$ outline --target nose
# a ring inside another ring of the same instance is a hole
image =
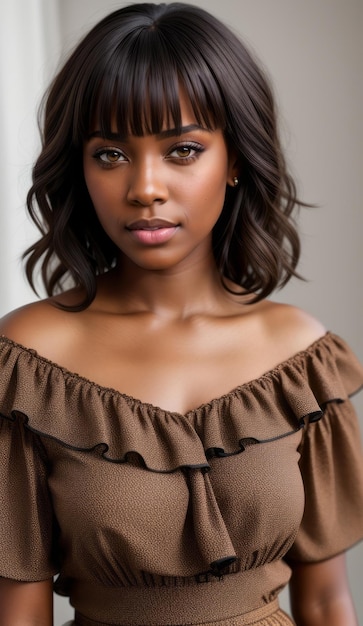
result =
[[[155,203],[164,203],[168,198],[168,188],[163,173],[163,169],[162,165],[157,158],[145,158],[134,163],[131,169],[127,197],[129,203],[135,205],[149,206]]]

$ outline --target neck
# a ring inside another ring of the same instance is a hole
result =
[[[187,268],[158,271],[148,270],[136,266],[125,260],[117,267],[104,276],[103,284],[106,289],[106,293],[112,295],[113,299],[117,298],[118,306],[129,312],[150,312],[160,317],[174,319],[182,319],[194,315],[216,311],[231,297],[223,286],[215,262],[209,258],[206,262],[192,265]],[[105,292],[101,286],[101,292]]]

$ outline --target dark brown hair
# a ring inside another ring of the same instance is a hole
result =
[[[28,211],[41,231],[41,238],[25,252],[27,277],[32,287],[36,268],[40,262],[43,281],[49,296],[59,292],[66,278],[85,288],[86,296],[78,308],[83,309],[92,302],[96,292],[96,276],[115,266],[119,251],[103,230],[97,218],[84,181],[82,165],[82,146],[95,122],[106,137],[116,116],[119,134],[159,133],[166,119],[178,129],[181,125],[179,90],[181,84],[189,98],[197,121],[210,129],[222,128],[228,143],[239,155],[241,175],[237,189],[227,187],[223,211],[213,231],[213,251],[222,279],[227,277],[260,300],[294,276],[300,252],[299,240],[291,217],[294,207],[299,204],[294,183],[287,171],[278,135],[273,95],[265,75],[251,54],[233,32],[205,10],[184,3],[161,4],[146,3],[129,6],[114,12],[97,24],[79,44],[51,85],[44,107],[43,148],[33,170],[33,184],[27,196]]]

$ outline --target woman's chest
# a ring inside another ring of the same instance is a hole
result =
[[[67,450],[53,442],[47,444],[49,456],[53,457],[50,484],[56,514],[66,552],[77,556],[76,561],[88,560],[88,555],[108,571],[108,578],[114,580],[121,568],[130,572],[149,572],[172,576],[187,576],[209,570],[213,561],[227,557],[238,559],[241,569],[249,569],[283,556],[292,542],[302,517],[304,498],[296,450],[300,437],[298,433],[267,443],[251,444],[243,452],[222,458],[210,458],[208,470],[191,466],[177,467],[172,471],[153,471],[145,467],[143,458],[133,452],[124,462],[113,463],[104,459],[99,450],[88,452]]]
[[[217,322],[198,320],[188,325],[178,323],[163,325],[145,323],[145,328],[133,322],[126,322],[119,326],[100,328],[98,324],[93,332],[89,332],[63,356],[62,361],[67,368],[104,387],[115,389],[131,397],[166,410],[183,414],[228,393],[235,388],[260,376],[280,362],[273,342],[263,341],[252,324],[241,325],[240,321]]]

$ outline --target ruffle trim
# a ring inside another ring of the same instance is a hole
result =
[[[3,417],[10,420],[22,419],[27,428],[43,437],[50,438],[69,448],[80,451],[97,451],[106,460],[112,462],[127,462],[135,458],[150,471],[171,472],[183,467],[209,469],[208,459],[214,456],[223,457],[241,453],[250,445],[266,443],[292,434],[304,426],[304,422],[320,420],[328,402],[343,402],[363,385],[363,368],[345,342],[329,331],[309,347],[260,377],[183,415],[148,404],[113,389],[100,386],[59,366],[5,337],[0,338],[0,365],[1,369],[0,404]]]

